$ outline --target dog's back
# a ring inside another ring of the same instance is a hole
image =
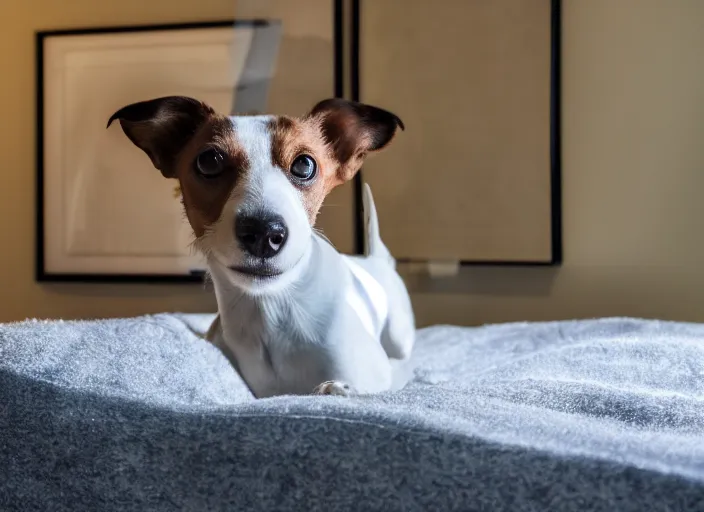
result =
[[[375,309],[382,310],[386,319],[381,335],[381,343],[388,356],[393,359],[405,359],[410,356],[415,336],[415,320],[409,295],[405,284],[396,270],[395,260],[381,239],[377,214],[370,186],[365,184],[363,190],[363,202],[366,240],[365,256],[344,256],[353,269],[353,274],[357,275],[361,285],[365,288],[366,294],[375,305]],[[374,283],[360,275],[359,266],[373,279]]]

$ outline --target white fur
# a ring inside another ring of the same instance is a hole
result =
[[[286,288],[296,277],[296,267],[301,267],[309,248],[312,231],[305,211],[302,206],[300,192],[293,187],[281,170],[273,166],[271,159],[271,136],[267,129],[267,123],[272,116],[231,117],[238,142],[247,154],[251,169],[237,185],[224,207],[218,222],[210,228],[209,232],[200,242],[200,246],[206,246],[211,258],[211,265],[228,267],[242,265],[246,257],[234,238],[234,221],[238,211],[264,209],[276,212],[285,219],[289,233],[288,241],[283,248],[269,263],[284,272],[280,279],[264,283],[245,275],[230,272],[225,278],[254,294],[267,293]]]
[[[237,184],[218,221],[201,242],[209,259],[209,266],[217,297],[219,318],[211,334],[211,341],[222,350],[238,371],[254,395],[261,398],[275,395],[320,393],[325,394],[373,393],[390,389],[397,384],[394,360],[406,361],[414,343],[415,324],[408,293],[386,248],[379,237],[376,215],[370,189],[365,187],[365,212],[367,221],[368,253],[365,257],[343,256],[314,232],[309,224],[300,193],[271,162],[271,139],[265,127],[269,117],[232,117],[238,141],[245,149],[251,166],[247,177]],[[264,208],[284,217],[289,233],[286,244],[270,263],[283,274],[273,278],[255,278],[233,271],[229,267],[241,265],[247,258],[234,239],[234,219],[237,212]]]

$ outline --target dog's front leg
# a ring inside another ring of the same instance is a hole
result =
[[[325,395],[350,396],[356,394],[353,388],[348,384],[341,381],[332,380],[330,381],[326,381],[318,385],[313,391],[313,395]]]

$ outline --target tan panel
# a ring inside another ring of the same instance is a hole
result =
[[[238,0],[234,3],[237,18],[264,18],[281,20],[284,28],[269,97],[268,112],[277,114],[304,115],[316,102],[334,96],[334,59],[333,2],[328,0]],[[318,218],[317,225],[341,252],[351,252],[353,248],[353,190],[350,185],[335,189],[326,200]]]
[[[383,1],[362,1],[360,64],[361,100],[395,111],[405,122],[408,129],[395,140],[390,149],[368,160],[364,176],[372,185],[379,213],[383,238],[397,258],[543,262],[551,260],[550,160],[549,147],[550,114],[550,0],[445,0],[438,4],[425,0]]]

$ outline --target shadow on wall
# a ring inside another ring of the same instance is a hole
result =
[[[550,295],[559,271],[559,267],[517,267],[495,266],[467,266],[460,268],[458,276],[435,278],[423,273],[408,273],[399,265],[399,271],[403,276],[411,293],[463,295],[467,294],[488,296],[539,297],[545,297]]]
[[[334,95],[334,82],[333,49],[331,42],[322,39],[309,37],[296,37],[284,36],[281,45],[277,59],[275,71],[276,75],[273,79],[270,88],[267,108],[268,112],[298,116],[306,113],[313,107],[315,102]],[[323,64],[313,66],[301,64],[314,62]]]

